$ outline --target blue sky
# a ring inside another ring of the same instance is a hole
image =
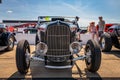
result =
[[[37,19],[37,17],[41,15],[54,16],[79,16],[80,18],[79,24],[83,26],[87,26],[91,21],[95,21],[97,25],[98,20],[98,16],[103,16],[103,17],[107,24],[108,23],[120,23],[120,0],[2,0],[2,4],[0,4],[0,22],[4,19],[18,19],[33,20]]]

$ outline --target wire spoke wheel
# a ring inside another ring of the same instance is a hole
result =
[[[91,51],[88,47],[86,54],[85,55],[87,56],[86,60],[89,65],[91,62]]]

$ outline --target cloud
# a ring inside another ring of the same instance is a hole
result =
[[[94,21],[96,24],[97,26],[99,19],[98,21],[98,16],[99,16],[103,15],[104,17],[104,21],[105,19],[106,23],[119,23],[120,21],[120,20],[115,18],[116,17],[112,17],[112,20],[111,17],[107,16],[104,16],[104,15],[97,12],[96,10],[92,9],[90,5],[89,4],[83,5],[82,5],[81,1],[80,3],[79,1],[80,5],[76,4],[71,4],[63,2],[62,4],[66,7],[70,9],[72,9],[70,10],[77,13],[77,16],[81,16],[80,17],[79,25],[82,26],[88,26],[91,21]],[[107,4],[110,4],[111,2],[111,7],[116,7],[120,6],[120,3],[114,2],[113,1],[115,0],[110,0],[110,3],[109,0]],[[118,5],[115,5],[116,4]]]
[[[88,26],[91,21],[97,22],[96,23],[97,25],[98,22],[98,18],[96,17],[100,15],[95,11],[90,9],[89,6],[90,5],[85,4],[87,5],[82,5],[83,4],[79,2],[80,4],[80,5],[74,4],[76,5],[71,4],[73,5],[63,2],[62,4],[66,7],[70,9],[71,9],[71,11],[76,13],[75,17],[76,15],[80,17],[79,25],[82,26]],[[72,14],[72,13],[71,12],[71,14]]]
[[[115,8],[119,8],[120,6],[120,0],[106,0],[106,3],[111,7]]]
[[[13,13],[13,11],[12,10],[8,10],[7,13]]]
[[[61,3],[65,6],[66,6],[77,12],[80,12],[79,9],[70,4],[62,2],[64,3]]]

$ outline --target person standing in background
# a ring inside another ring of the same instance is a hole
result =
[[[79,18],[77,15],[75,18],[75,21],[73,21],[73,24],[75,24],[77,28],[75,30],[76,37],[77,41],[82,42],[80,34],[80,30],[81,30],[78,24]]]
[[[102,16],[99,17],[98,28],[97,37],[99,38],[103,33],[105,29],[105,21],[104,21]]]
[[[96,34],[97,28],[96,30],[95,22],[91,22],[88,28],[88,30],[92,35],[92,39],[94,39]]]

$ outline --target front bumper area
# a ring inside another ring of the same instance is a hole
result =
[[[33,55],[30,57],[31,62],[32,61],[41,61],[45,63],[45,67],[47,68],[54,69],[61,69],[72,68],[74,62],[78,60],[83,60],[87,57],[85,56],[79,56],[76,58],[71,58],[67,61],[66,62],[65,61],[66,65],[62,64],[64,65],[53,65],[55,64],[59,64],[59,62],[53,64],[49,64],[50,61],[49,60],[48,61],[46,57],[44,58],[37,57]]]

